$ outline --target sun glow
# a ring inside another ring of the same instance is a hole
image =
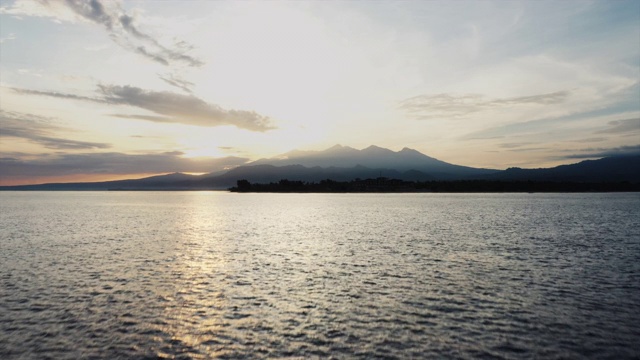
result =
[[[231,11],[233,16],[216,25],[216,29],[224,29],[225,37],[207,40],[212,66],[206,69],[196,91],[231,108],[242,108],[258,111],[275,119],[279,128],[299,126],[318,128],[336,114],[332,103],[350,81],[349,73],[352,72],[353,51],[336,40],[337,34],[331,32],[321,20],[300,8],[286,3],[235,3]]]

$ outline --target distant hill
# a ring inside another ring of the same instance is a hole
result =
[[[264,183],[277,182],[283,179],[310,182],[318,182],[322,180],[347,181],[382,177],[407,181],[476,180],[577,182],[584,183],[617,182],[640,183],[640,155],[612,157],[549,168],[535,169],[510,168],[506,170],[479,169],[451,164],[429,157],[415,150],[405,148],[397,152],[374,146],[361,150],[338,145],[323,151],[294,151],[269,159],[263,159],[223,172],[217,172],[197,176],[179,173],[168,174],[139,179],[85,183],[61,183],[0,187],[0,190],[206,190],[220,190],[235,186],[238,180],[247,180],[252,183]]]
[[[94,190],[123,189],[138,189],[151,190],[155,189],[162,190],[172,188],[176,189],[181,187],[189,188],[200,179],[200,176],[191,175],[180,173],[169,174],[154,176],[141,179],[119,180],[115,181],[95,182],[61,183],[53,183],[29,185],[11,186],[0,186],[0,190],[85,190],[89,191]]]
[[[586,160],[579,163],[567,165],[563,165],[551,168],[532,169],[510,168],[506,170],[482,177],[483,179],[506,180],[549,181],[593,182],[623,182],[640,183],[640,155],[630,156],[609,157],[596,160]]]

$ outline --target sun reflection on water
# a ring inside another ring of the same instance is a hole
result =
[[[184,193],[183,197],[187,202],[180,210],[179,222],[175,236],[175,260],[170,264],[172,276],[175,280],[175,292],[168,297],[163,316],[166,321],[160,330],[170,336],[167,349],[158,348],[158,357],[171,357],[177,352],[187,352],[190,357],[196,359],[203,359],[222,354],[223,343],[215,339],[217,334],[221,333],[227,324],[224,320],[225,311],[230,306],[225,291],[225,282],[219,278],[229,264],[224,252],[220,247],[225,246],[224,231],[229,225],[229,218],[215,206],[211,206],[220,198],[216,192],[195,192],[193,193]]]

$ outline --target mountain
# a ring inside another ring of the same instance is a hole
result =
[[[296,150],[268,159],[260,159],[247,165],[263,165],[267,164],[276,166],[295,165],[300,165],[308,167],[332,167],[351,168],[357,166],[362,166],[373,169],[394,169],[402,172],[412,170],[416,170],[433,176],[439,179],[452,179],[469,176],[486,175],[497,172],[497,170],[487,169],[481,169],[450,164],[423,154],[415,150],[406,147],[396,152],[373,145],[361,150],[339,145],[336,145],[323,151],[300,151]]]

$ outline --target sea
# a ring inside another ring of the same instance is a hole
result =
[[[470,194],[242,194],[222,192],[137,192],[133,191],[65,192],[0,192],[0,359],[259,359],[263,358],[350,359],[640,359],[640,193]]]

